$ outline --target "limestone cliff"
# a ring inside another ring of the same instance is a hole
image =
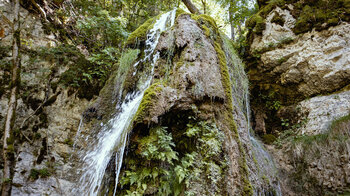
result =
[[[261,7],[258,13],[246,23],[252,28],[249,35],[249,56],[247,56],[248,72],[251,83],[252,104],[255,129],[270,145],[278,137],[274,146],[275,157],[278,161],[282,177],[284,194],[291,195],[336,194],[344,191],[348,191],[350,179],[349,148],[349,122],[350,105],[349,100],[350,56],[350,46],[349,1],[335,1],[328,5],[325,1],[314,1],[310,2],[298,1],[260,2]]]
[[[86,92],[81,91],[80,93],[70,86],[64,86],[63,78],[67,77],[68,70],[80,61],[84,62],[84,57],[79,51],[74,49],[75,53],[60,50],[60,42],[54,34],[48,34],[39,17],[22,8],[20,11],[22,24],[21,28],[22,44],[21,53],[22,57],[21,86],[19,93],[16,119],[15,124],[15,164],[13,168],[14,176],[12,182],[12,195],[65,195],[67,190],[72,188],[76,177],[72,169],[75,163],[72,158],[74,137],[78,128],[81,115],[93,99],[82,98]],[[13,11],[9,1],[0,1],[0,7],[3,15],[0,21],[0,27],[3,31],[0,46],[1,55],[0,72],[0,124],[4,124],[4,119],[8,107],[11,51],[12,32],[10,26],[7,22],[11,20]],[[0,126],[0,131],[3,135],[3,126]]]

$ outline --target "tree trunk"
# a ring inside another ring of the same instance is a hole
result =
[[[197,7],[190,1],[192,0],[182,0],[182,1],[189,10],[191,13],[196,14],[201,14]]]
[[[235,32],[233,19],[233,15],[232,10],[230,5],[229,16],[229,18],[231,30],[231,38],[234,42],[235,38]]]
[[[206,0],[201,0],[203,6],[203,10],[204,14],[208,14],[207,13]]]
[[[17,94],[19,89],[20,77],[20,56],[19,52],[20,46],[20,34],[19,9],[20,5],[19,0],[12,1],[13,5],[13,10],[14,16],[12,29],[13,33],[12,54],[12,75],[10,89],[10,95],[7,113],[5,121],[3,141],[3,158],[4,162],[3,177],[2,189],[1,194],[3,196],[7,196],[11,194],[11,190],[12,170],[14,159],[14,144],[13,134],[13,128],[15,120],[15,115],[17,104]]]
[[[241,40],[242,36],[241,22],[240,24],[239,22],[238,27],[238,32],[239,40]]]

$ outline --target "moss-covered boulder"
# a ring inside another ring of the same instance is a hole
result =
[[[242,61],[234,61],[232,55],[236,56],[232,43],[219,32],[215,22],[212,18],[206,15],[193,15],[179,11],[174,26],[161,34],[156,50],[161,57],[154,63],[154,71],[152,77],[152,83],[145,92],[139,107],[133,119],[127,149],[117,187],[117,195],[132,194],[167,195],[252,195],[261,192],[270,193],[277,190],[277,180],[274,172],[265,172],[258,173],[260,167],[255,160],[262,156],[253,152],[253,148],[248,131],[246,118],[239,107],[245,101],[236,99],[232,88],[242,89],[242,83],[247,83],[246,77],[244,81],[236,81],[236,66],[243,70]],[[142,80],[142,75],[152,68],[145,63],[132,68],[130,72],[138,74],[126,74],[125,81],[130,92],[137,87]],[[136,39],[141,41],[151,24],[150,20],[130,35],[128,41],[133,44]],[[115,183],[112,179],[104,188],[104,193],[110,193],[114,191]],[[143,45],[139,44],[140,50],[139,59],[144,58]],[[268,183],[262,177],[270,179]],[[130,48],[137,45],[129,44]],[[111,168],[115,164],[111,161]],[[111,180],[114,174],[110,173]],[[235,85],[230,81],[234,79]]]

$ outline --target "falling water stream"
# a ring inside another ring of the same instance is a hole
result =
[[[172,26],[174,23],[176,10],[174,10],[160,16],[160,17],[155,23],[153,27],[148,33],[146,42],[145,57],[133,65],[136,66],[141,62],[149,61],[151,63],[152,71],[146,77],[146,81],[137,91],[127,94],[127,95],[120,107],[121,111],[114,118],[110,119],[106,125],[103,125],[96,138],[95,142],[90,144],[82,158],[83,163],[82,174],[80,180],[80,184],[78,192],[83,195],[93,196],[98,194],[101,188],[102,181],[105,174],[105,171],[115,151],[117,148],[116,157],[116,184],[117,184],[127,138],[128,129],[143,97],[145,91],[150,85],[152,79],[155,62],[159,59],[159,53],[155,51],[161,32]],[[114,190],[114,196],[116,192],[116,187]]]
[[[254,171],[250,171],[250,177],[252,181],[254,177],[260,179],[263,177],[269,179],[269,185],[257,186],[255,187],[260,187],[260,189],[254,189],[254,195],[273,195],[278,196],[282,195],[280,187],[278,181],[276,181],[277,174],[276,171],[277,171],[272,158],[269,153],[265,150],[262,144],[256,139],[254,135],[251,131],[250,120],[250,113],[249,88],[249,83],[248,78],[244,70],[244,65],[237,55],[233,52],[225,54],[229,64],[229,68],[230,78],[232,85],[232,92],[233,104],[237,110],[234,113],[235,120],[242,133],[242,137],[243,136],[249,135],[245,142],[251,144],[250,152],[256,160],[258,169],[258,172]],[[231,51],[228,45],[223,44],[227,51]],[[273,193],[269,190],[263,188],[268,187],[273,190]],[[244,136],[240,139],[245,139]]]

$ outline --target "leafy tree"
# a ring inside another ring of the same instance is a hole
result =
[[[239,30],[238,31],[238,38],[242,38],[243,33],[242,30],[242,26],[247,18],[256,12],[258,7],[255,1],[256,0],[215,0],[219,3],[223,6],[223,7],[228,9],[229,17],[228,17],[231,28],[231,37],[234,41],[236,35],[235,34],[235,29]]]

